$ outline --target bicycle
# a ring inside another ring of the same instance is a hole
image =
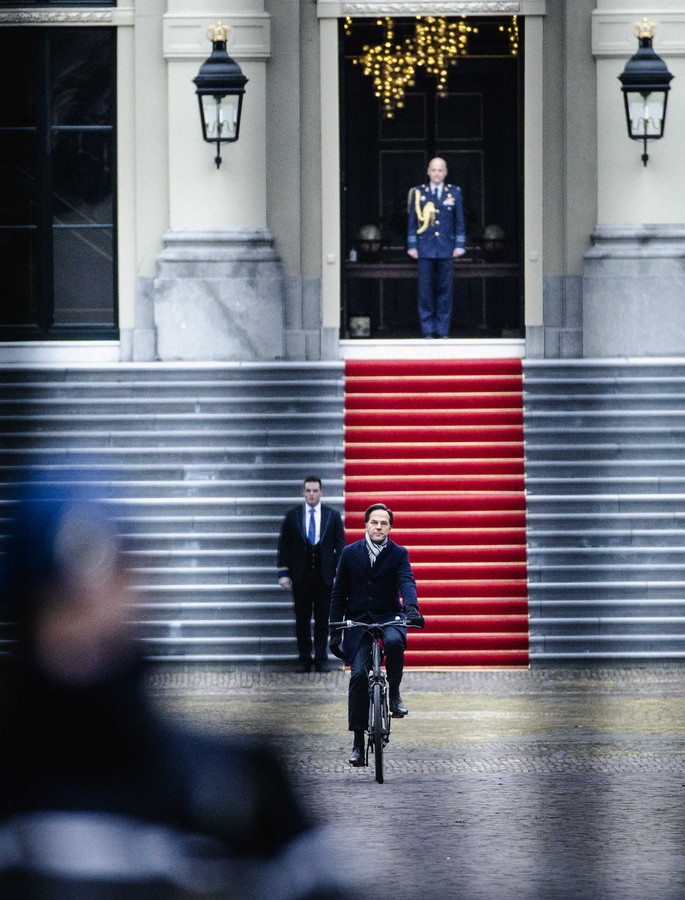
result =
[[[408,624],[403,616],[395,616],[393,620],[382,623],[369,623],[350,620],[331,624],[331,628],[340,630],[363,626],[372,636],[371,670],[369,677],[369,716],[367,732],[367,742],[364,765],[369,766],[369,753],[374,755],[375,778],[378,783],[383,783],[383,750],[389,741],[391,716],[388,701],[388,684],[382,668],[383,654],[381,643],[384,628],[391,625],[399,625],[403,627],[421,627]]]

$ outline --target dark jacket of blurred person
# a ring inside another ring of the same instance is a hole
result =
[[[2,581],[3,621],[13,621],[18,640],[3,664],[2,720],[0,726],[0,896],[5,900],[119,900],[199,898],[311,898],[348,896],[332,871],[324,833],[311,827],[279,766],[269,752],[228,740],[186,733],[166,723],[146,700],[143,663],[127,625],[131,595],[116,537],[100,506],[67,482],[58,485],[30,484],[17,508]]]

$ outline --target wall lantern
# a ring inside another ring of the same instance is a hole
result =
[[[238,141],[243,97],[248,79],[244,76],[240,67],[227,53],[226,44],[229,28],[219,22],[208,30],[208,36],[214,45],[211,55],[202,65],[193,81],[195,85],[199,103],[203,137],[204,141],[217,144],[216,165],[219,169],[221,162],[221,144]]]
[[[645,18],[642,22],[636,23],[635,32],[639,42],[638,52],[631,57],[619,79],[622,84],[629,137],[635,140],[642,140],[644,144],[644,151],[641,158],[646,167],[648,158],[647,141],[661,138],[664,132],[667,98],[673,76],[662,59],[656,54],[652,47],[654,25]]]

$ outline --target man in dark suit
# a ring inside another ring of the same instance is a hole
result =
[[[332,589],[330,623],[349,619],[366,622],[381,622],[403,612],[408,623],[423,627],[424,621],[418,607],[416,584],[406,549],[389,540],[389,535],[394,519],[393,512],[380,502],[369,507],[365,513],[366,537],[344,548]],[[341,630],[333,631],[330,641],[331,651],[351,665],[348,702],[349,730],[354,732],[354,745],[349,761],[352,766],[364,765],[364,731],[368,722],[369,696],[368,674],[370,666],[372,638],[363,628],[354,628],[345,632],[343,641]],[[406,627],[392,625],[385,629],[383,641],[389,690],[390,709],[394,717],[404,717],[408,712],[399,693],[406,646]]]
[[[338,562],[345,544],[345,535],[342,520],[338,511],[321,503],[322,489],[321,479],[317,476],[308,476],[304,481],[304,503],[290,509],[283,520],[278,545],[278,580],[282,588],[293,592],[296,621],[296,634],[299,658],[298,672],[310,672],[312,667],[312,642],[310,622],[314,611],[314,665],[317,672],[328,672],[327,651],[328,623],[331,590]]]
[[[444,159],[436,158],[431,160],[427,171],[429,182],[410,189],[408,200],[408,255],[418,261],[418,309],[423,337],[429,338],[445,338],[449,336],[453,297],[453,279],[454,259],[465,254],[465,229],[461,191],[459,187],[446,183],[447,167]]]

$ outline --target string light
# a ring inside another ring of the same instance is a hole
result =
[[[516,56],[518,55],[519,41],[519,30],[517,16],[513,16],[511,25],[506,27],[501,25],[499,29],[502,32],[507,31],[509,36],[510,51],[511,55]]]
[[[467,55],[469,34],[477,33],[477,28],[467,25],[463,19],[457,23],[449,22],[442,18],[426,17],[424,21],[418,16],[415,31],[415,42],[417,61],[417,66],[421,66],[426,74],[436,77],[438,84],[438,93],[442,96],[446,87],[448,74],[448,66],[455,64],[458,56]]]
[[[382,20],[377,20],[377,24],[385,26],[384,42],[374,46],[365,45],[359,62],[364,68],[364,74],[372,78],[375,95],[382,101],[385,117],[392,118],[396,107],[402,108],[406,85],[413,84],[416,60],[412,53],[394,43],[394,23],[389,16]]]
[[[382,102],[385,116],[392,119],[395,109],[404,107],[404,95],[407,87],[413,87],[417,69],[437,78],[439,95],[444,93],[447,83],[448,67],[457,61],[457,57],[468,54],[468,36],[477,32],[477,28],[467,25],[463,19],[458,22],[447,22],[444,18],[416,16],[415,36],[405,39],[403,46],[395,43],[393,18],[378,19],[376,25],[385,25],[385,34],[382,43],[372,46],[365,45],[359,62],[364,68],[364,74],[372,78],[375,94]]]

